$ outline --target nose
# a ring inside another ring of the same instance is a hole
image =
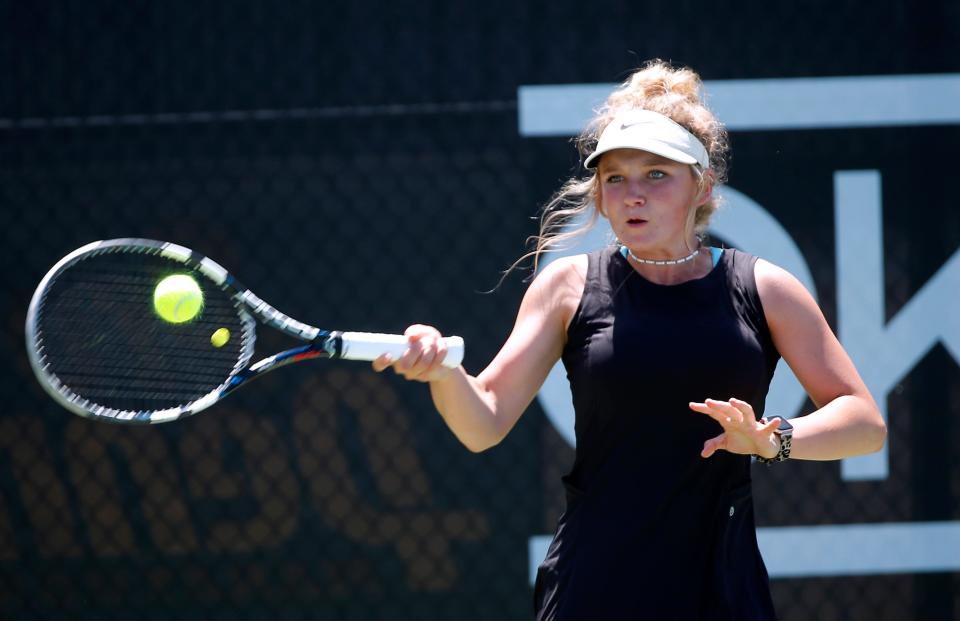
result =
[[[634,206],[632,205],[643,206],[646,201],[645,193],[639,183],[630,183],[625,197],[627,205]]]

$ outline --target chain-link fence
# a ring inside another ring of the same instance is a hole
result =
[[[23,350],[23,321],[32,289],[57,258],[95,238],[143,237],[175,241],[212,257],[282,312],[316,325],[390,333],[421,321],[466,338],[466,369],[481,371],[509,333],[525,284],[519,271],[496,288],[502,270],[520,255],[538,209],[577,163],[566,137],[530,138],[518,133],[516,89],[521,84],[614,82],[645,58],[660,56],[691,64],[710,79],[957,71],[960,16],[950,3],[865,12],[855,3],[825,3],[817,10],[741,6],[734,15],[688,5],[536,3],[424,3],[268,6],[246,1],[215,6],[141,2],[45,7],[4,1],[0,55],[0,234],[6,255],[0,303],[3,409],[0,419],[0,613],[4,618],[365,619],[525,619],[531,617],[530,540],[553,531],[564,500],[559,478],[570,465],[573,452],[535,402],[501,446],[477,455],[464,450],[434,411],[427,389],[354,363],[301,364],[267,376],[196,418],[152,428],[120,428],[73,417],[50,401],[34,380]],[[956,252],[960,226],[948,171],[957,125],[733,133],[731,185],[765,207],[788,231],[807,261],[830,324],[838,325],[833,183],[837,170],[873,169],[882,172],[886,319],[894,318]],[[885,523],[956,523],[960,518],[960,468],[952,457],[960,441],[960,377],[951,350],[938,342],[884,395],[890,415],[889,475],[877,480],[847,481],[836,463],[794,462],[754,473],[760,527]],[[773,579],[772,588],[781,619],[960,619],[960,573],[929,569]],[[285,343],[267,338],[257,352],[272,353]]]

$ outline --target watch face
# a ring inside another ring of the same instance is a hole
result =
[[[781,417],[777,430],[781,434],[792,433],[793,429],[793,425],[786,419]]]

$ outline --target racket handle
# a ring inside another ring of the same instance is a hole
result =
[[[389,354],[395,359],[399,358],[409,347],[409,340],[407,336],[400,335],[358,332],[344,332],[340,334],[342,341],[340,357],[345,359],[369,361],[374,360],[384,354]],[[444,367],[453,368],[460,366],[464,355],[464,340],[458,336],[444,337],[447,348],[447,353],[442,363]]]

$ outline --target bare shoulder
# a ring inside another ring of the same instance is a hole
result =
[[[563,286],[580,284],[581,288],[585,282],[588,262],[586,253],[570,256],[560,257],[553,260],[541,270],[535,280],[547,280],[553,285]]]
[[[556,258],[541,270],[528,290],[527,297],[531,303],[535,303],[545,311],[559,319],[564,330],[573,316],[580,302],[585,286],[588,262],[586,254]]]
[[[786,270],[763,259],[757,259],[754,271],[758,292],[768,323],[775,328],[777,324],[797,319],[803,315],[811,315],[822,319],[822,313],[813,297],[796,277]]]

